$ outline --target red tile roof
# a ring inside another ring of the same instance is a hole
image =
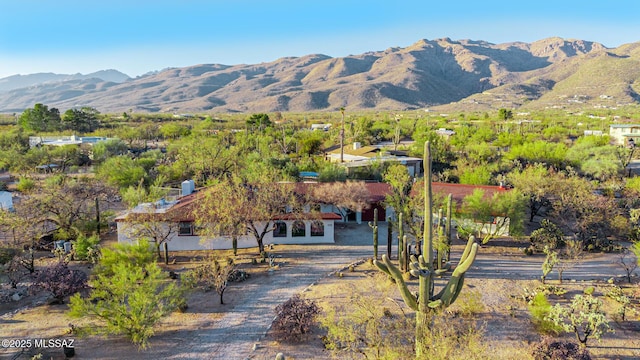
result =
[[[484,191],[484,198],[492,198],[495,193],[504,192],[508,191],[510,189],[500,186],[478,185],[455,184],[449,183],[432,182],[432,191],[435,193],[445,195],[452,194],[453,199],[458,203],[462,203],[464,197],[472,194],[476,189],[480,189]],[[423,186],[421,182],[419,186]]]
[[[143,219],[152,215],[157,221],[195,221],[193,211],[198,199],[203,196],[206,190],[202,190],[180,198],[178,202],[169,208],[163,213],[129,213],[123,216],[116,218],[116,221]],[[434,193],[445,195],[452,194],[454,200],[460,204],[465,196],[471,195],[475,189],[483,189],[485,198],[491,198],[495,193],[508,191],[508,188],[497,186],[475,185],[456,184],[433,182],[432,189]],[[364,182],[370,194],[370,203],[376,203],[384,201],[387,195],[391,193],[391,187],[389,184],[380,182]],[[321,183],[309,182],[299,182],[295,184],[295,191],[301,194],[305,194],[309,192],[311,187],[319,185]],[[342,218],[339,215],[331,213],[321,213],[321,218],[327,220],[338,220]],[[413,187],[412,192],[419,191],[423,183],[421,182],[416,182]],[[285,213],[281,219],[288,219]]]

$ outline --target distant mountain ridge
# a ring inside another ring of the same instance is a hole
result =
[[[95,78],[108,82],[120,83],[130,79],[129,76],[116,70],[110,69],[108,70],[103,70],[84,75],[79,73],[75,74],[38,73],[25,75],[15,75],[3,78],[0,79],[0,92],[4,92],[31,86],[76,80],[85,80]]]
[[[612,49],[595,42],[557,38],[545,39],[531,43],[516,42],[500,44],[479,41],[442,39],[421,40],[407,47],[397,47],[339,58],[318,54],[282,58],[271,62],[246,65],[205,64],[167,69],[136,78],[117,81],[96,76],[41,83],[2,91],[5,78],[0,80],[0,111],[21,111],[38,102],[63,110],[75,106],[92,106],[103,112],[221,112],[334,111],[342,107],[352,110],[404,110],[436,107],[440,109],[488,110],[502,107],[511,108],[570,107],[587,103],[594,106],[611,107],[640,102],[640,42],[628,44]]]

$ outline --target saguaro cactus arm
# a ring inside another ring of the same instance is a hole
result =
[[[396,266],[392,264],[388,257],[384,253],[382,256],[382,263],[374,259],[374,264],[382,271],[386,273],[392,277],[395,281],[397,285],[401,295],[406,305],[415,311],[418,311],[418,300],[410,291],[403,278],[402,273]]]

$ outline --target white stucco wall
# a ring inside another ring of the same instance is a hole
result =
[[[263,240],[265,245],[274,244],[305,244],[328,243],[334,243],[334,220],[320,220],[324,225],[324,236],[311,236],[311,221],[305,219],[305,236],[292,237],[292,230],[293,220],[285,220],[283,221],[287,226],[287,236],[283,237],[274,237],[272,231],[266,234]],[[199,236],[194,236],[174,235],[171,239],[167,241],[169,251],[202,250],[211,250],[232,249],[232,241],[230,237],[221,237],[206,239]],[[131,238],[132,231],[131,224],[119,220],[117,223],[118,243],[131,243],[136,240]],[[244,235],[238,239],[238,248],[245,248],[257,247],[257,243],[254,237],[250,235]],[[265,224],[259,224],[258,229],[262,228]],[[272,222],[269,226],[273,226]]]

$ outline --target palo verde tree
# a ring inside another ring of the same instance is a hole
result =
[[[153,260],[153,253],[147,241],[140,241],[132,245],[119,244],[113,249],[103,248],[101,260],[96,267],[90,285],[92,289],[88,297],[83,297],[78,293],[70,298],[70,316],[80,318],[87,318],[98,320],[91,327],[81,328],[83,332],[103,334],[123,334],[141,349],[148,347],[148,340],[154,333],[154,326],[162,319],[184,303],[184,292],[174,283],[168,282],[168,278]]]
[[[430,181],[424,181],[424,188],[425,197],[424,206],[424,220],[422,252],[419,257],[412,256],[410,266],[412,275],[419,278],[419,290],[417,296],[410,291],[401,272],[390,260],[386,255],[382,255],[382,262],[374,260],[374,264],[382,271],[386,273],[394,279],[406,304],[412,309],[416,311],[416,327],[415,331],[416,353],[416,359],[422,359],[430,345],[426,340],[430,325],[430,315],[438,309],[446,308],[456,300],[462,288],[465,274],[471,266],[476,257],[478,246],[471,236],[457,266],[453,272],[452,277],[444,288],[438,293],[434,293],[434,276],[436,272],[434,265],[433,242],[433,226],[432,188]],[[430,180],[431,172],[431,154],[429,142],[425,142],[424,163],[426,167],[425,178]]]

